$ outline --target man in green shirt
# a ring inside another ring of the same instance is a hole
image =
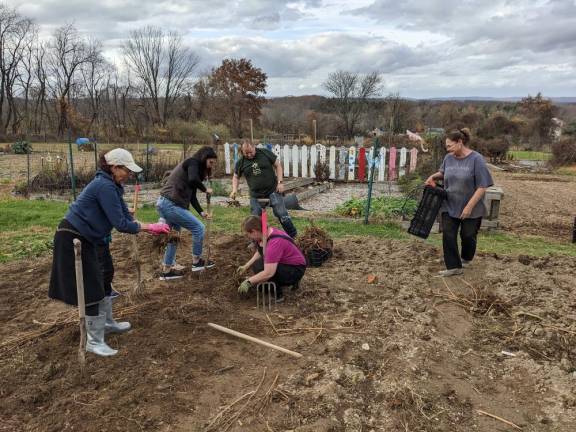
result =
[[[297,236],[297,231],[287,211],[282,194],[284,191],[282,165],[273,152],[264,148],[258,148],[249,140],[243,139],[240,147],[242,155],[236,163],[232,183],[232,190],[230,197],[235,200],[238,189],[239,179],[241,176],[245,176],[250,192],[251,213],[259,217],[263,208],[257,199],[268,199],[275,215],[278,219],[283,228],[283,230],[293,238]]]

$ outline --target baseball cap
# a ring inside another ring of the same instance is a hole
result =
[[[124,166],[133,172],[138,173],[142,171],[142,168],[137,165],[134,160],[130,152],[124,149],[117,148],[107,152],[104,156],[105,160],[108,165]]]

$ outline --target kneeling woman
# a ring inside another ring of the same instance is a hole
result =
[[[251,287],[263,282],[270,281],[275,282],[277,289],[277,298],[279,302],[283,301],[283,292],[282,287],[289,286],[297,287],[306,270],[306,259],[291,237],[283,231],[272,227],[268,227],[266,249],[264,259],[262,259],[263,254],[262,245],[263,236],[260,218],[253,215],[248,217],[243,221],[242,230],[257,246],[257,250],[249,261],[238,269],[239,274],[245,273],[250,267],[255,274],[244,281],[238,289],[239,293],[244,294],[248,292]]]
[[[77,237],[82,243],[82,266],[83,270],[86,311],[86,326],[87,338],[86,351],[102,356],[111,356],[118,352],[106,344],[104,334],[112,332],[121,333],[129,330],[131,326],[129,322],[118,322],[113,319],[110,284],[105,284],[98,256],[98,248],[115,227],[120,232],[135,234],[143,230],[155,235],[170,232],[167,224],[145,224],[134,220],[123,199],[123,184],[133,172],[137,173],[143,170],[134,162],[132,155],[124,149],[115,149],[101,156],[96,177],[86,186],[75,202],[71,204],[54,237],[54,248],[52,269],[49,290],[49,297],[71,305],[78,305],[76,286],[73,240]]]

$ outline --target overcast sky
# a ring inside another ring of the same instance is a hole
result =
[[[326,94],[321,85],[330,72],[341,69],[357,72],[379,71],[383,73],[386,93],[397,92],[406,97],[489,96],[496,97],[533,95],[540,91],[547,97],[576,96],[576,0],[304,0],[300,1],[266,0],[101,0],[97,2],[74,0],[47,0],[21,1],[8,0],[7,4],[38,23],[44,36],[65,22],[72,22],[82,31],[103,41],[107,58],[113,60],[119,56],[119,48],[131,29],[150,24],[181,32],[200,57],[202,70],[216,66],[226,57],[248,57],[268,75],[268,96]]]

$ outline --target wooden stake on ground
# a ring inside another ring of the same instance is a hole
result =
[[[300,358],[304,356],[303,355],[287,349],[256,338],[227,328],[213,323],[208,323],[208,326],[217,330],[237,337],[246,340],[265,346],[284,353],[296,358]]]
[[[142,279],[141,276],[141,269],[139,257],[138,240],[137,235],[132,235],[133,247],[133,257],[137,275],[137,282],[133,289],[132,294],[135,294],[141,290]],[[134,188],[133,209],[133,215],[135,221],[138,203],[138,196],[140,189],[140,185],[136,184]]]
[[[74,246],[75,264],[76,285],[77,293],[80,332],[80,340],[78,354],[79,361],[81,369],[83,370],[85,365],[86,339],[85,316],[85,299],[84,290],[83,273],[81,253],[81,241],[75,238],[73,241]]]
[[[495,415],[481,410],[477,410],[478,414],[490,417],[508,425],[518,430],[522,430],[522,428],[515,424],[507,420]]]

